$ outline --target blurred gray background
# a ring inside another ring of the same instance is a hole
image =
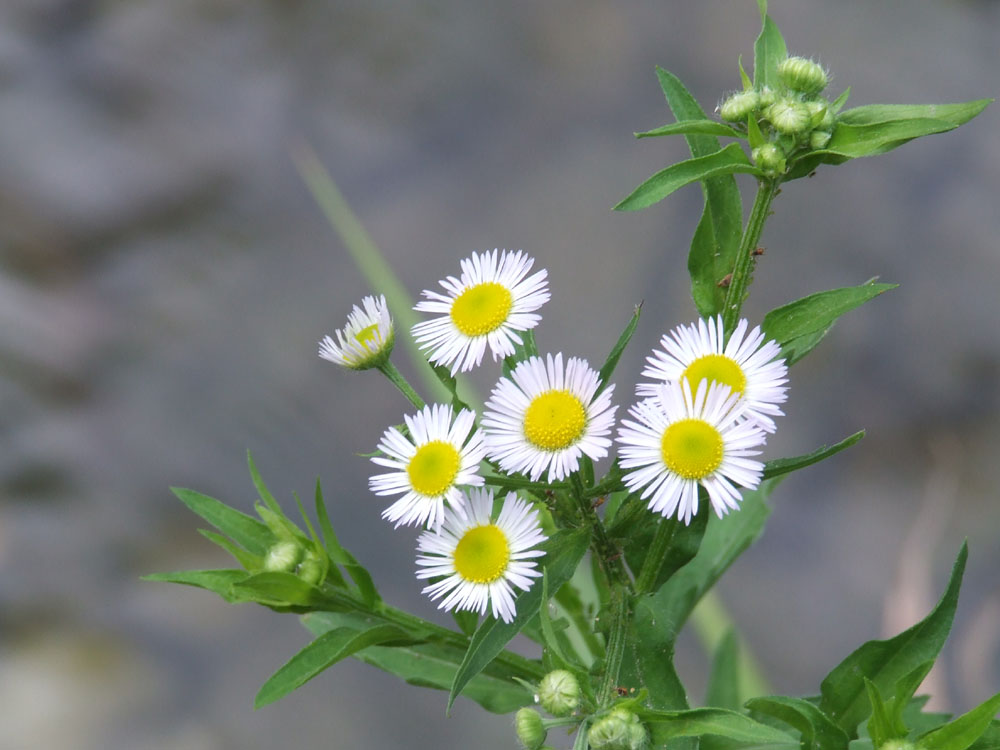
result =
[[[702,198],[694,186],[639,214],[614,214],[609,208],[647,176],[686,153],[683,140],[634,141],[632,133],[671,121],[653,73],[657,63],[678,74],[708,110],[738,84],[737,56],[749,63],[760,20],[751,0],[501,3],[271,0],[4,0],[0,13],[0,748],[251,750],[280,747],[373,748],[514,747],[510,723],[462,700],[446,721],[444,694],[410,687],[357,662],[341,664],[282,702],[254,713],[251,700],[260,684],[308,639],[295,618],[225,603],[204,591],[138,581],[146,572],[230,564],[194,530],[202,524],[169,493],[168,485],[191,486],[249,510],[255,495],[244,465],[247,448],[282,501],[324,479],[335,524],[391,602],[437,617],[412,576],[414,533],[393,530],[378,517],[384,503],[368,493],[366,453],[408,406],[379,376],[345,372],[316,358],[316,341],[342,323],[367,287],[291,165],[288,149],[299,140],[311,143],[412,293],[434,286],[474,249],[523,248],[550,272],[552,297],[537,335],[541,348],[601,361],[637,302],[645,300],[643,320],[617,375],[619,405],[626,408],[644,356],[666,329],[694,318],[683,264]],[[768,457],[801,453],[867,427],[862,446],[784,482],[766,535],[724,578],[721,593],[778,692],[813,693],[824,673],[864,640],[899,630],[922,616],[936,599],[963,537],[973,550],[956,624],[935,689],[941,706],[963,711],[1000,689],[999,502],[1000,257],[997,238],[1000,143],[995,105],[964,128],[789,184],[775,206],[747,313],[754,319],[789,299],[879,276],[902,287],[842,319],[820,349],[794,369],[786,417],[768,447]],[[997,95],[1000,3],[983,0],[799,0],[771,4],[792,52],[818,58],[834,72],[833,94],[852,85],[851,103],[957,101]],[[697,703],[707,663],[691,636],[678,659]],[[489,366],[474,380],[484,393],[498,372]]]

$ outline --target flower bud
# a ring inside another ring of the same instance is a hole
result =
[[[649,742],[648,732],[637,715],[622,707],[616,707],[606,716],[595,722],[588,733],[588,741],[592,750],[646,750]]]
[[[781,133],[789,135],[800,135],[810,129],[812,116],[808,107],[804,104],[791,99],[783,98],[774,102],[765,112],[766,119]]]
[[[317,555],[312,550],[308,550],[295,572],[298,577],[305,582],[314,585],[320,584],[324,575],[324,568],[323,564]]]
[[[769,87],[764,86],[759,94],[759,106],[762,108],[766,108],[773,104],[777,99],[777,95],[775,91]]]
[[[887,741],[880,746],[878,750],[914,750],[914,744],[904,739],[893,739]]]
[[[719,113],[721,119],[730,122],[745,122],[746,118],[758,108],[760,98],[756,90],[751,89],[730,95],[720,106]]]
[[[814,150],[824,149],[829,143],[832,136],[831,132],[820,130],[815,130],[810,135],[810,148]]]
[[[544,709],[554,716],[559,717],[568,716],[579,706],[581,693],[579,684],[573,674],[566,670],[555,670],[544,676],[539,684],[538,693],[538,701]]]
[[[384,295],[377,298],[367,295],[362,302],[363,308],[355,305],[344,328],[335,332],[336,340],[326,335],[319,345],[319,357],[356,371],[383,366],[388,361],[394,345],[394,327]]]
[[[518,739],[525,750],[539,750],[545,741],[547,733],[541,715],[532,708],[521,708],[516,712],[515,722]]]
[[[270,571],[293,572],[302,558],[303,552],[301,547],[293,541],[280,541],[270,547],[264,561],[264,570]]]
[[[825,70],[817,63],[804,57],[788,57],[777,66],[777,75],[783,85],[792,90],[809,96],[817,94],[825,88],[828,82],[828,76]]]
[[[752,157],[755,164],[770,175],[784,174],[786,167],[786,161],[784,152],[774,143],[766,143],[752,150]]]

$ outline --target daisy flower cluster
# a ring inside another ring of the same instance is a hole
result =
[[[530,353],[524,336],[541,321],[537,311],[550,299],[546,270],[531,272],[535,261],[521,251],[493,250],[462,260],[460,275],[439,282],[444,292],[426,291],[414,310],[436,315],[413,326],[412,335],[430,363],[456,374],[480,366],[487,352],[508,365],[486,401],[481,419],[472,409],[443,404],[424,404],[411,388],[400,386],[419,410],[403,416],[403,424],[386,428],[371,462],[385,470],[370,477],[369,487],[376,496],[394,498],[381,515],[395,526],[416,526],[422,530],[417,541],[417,578],[428,582],[423,591],[444,610],[467,610],[513,622],[517,590],[527,591],[541,574],[537,566],[546,538],[536,503],[510,491],[500,498],[487,485],[506,486],[496,478],[515,476],[537,490],[575,477],[584,459],[599,461],[611,451],[617,406],[612,403],[615,388],[582,358]],[[641,497],[653,512],[689,523],[698,510],[700,486],[719,516],[739,506],[740,488],[755,488],[761,480],[762,464],[752,458],[774,427],[786,389],[786,365],[777,359],[779,348],[742,320],[727,342],[720,318],[674,329],[649,358],[643,375],[652,379],[636,388],[640,401],[631,407],[617,434],[624,489]],[[384,298],[367,297],[352,313],[345,328],[321,342],[320,356],[352,369],[379,368],[400,385],[400,377],[388,360],[395,335]]]

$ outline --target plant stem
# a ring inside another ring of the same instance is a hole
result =
[[[612,584],[611,599],[609,605],[611,620],[606,651],[604,675],[597,698],[599,708],[609,705],[619,680],[619,676],[623,660],[630,615],[629,601],[630,597],[626,587],[620,584]]]
[[[648,593],[652,592],[659,572],[663,565],[679,522],[673,519],[663,518],[657,527],[652,544],[647,553],[640,572],[635,584],[637,594]]]
[[[733,330],[737,322],[752,279],[755,260],[754,252],[758,245],[772,202],[778,191],[778,181],[762,179],[758,183],[758,190],[736,257],[725,301],[723,315],[724,330],[728,336]]]
[[[378,367],[379,371],[383,373],[417,409],[421,409],[426,405],[423,400],[409,384],[391,361],[387,361],[384,365]]]

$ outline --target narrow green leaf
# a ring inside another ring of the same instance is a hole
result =
[[[290,573],[278,571],[267,571],[248,576],[232,585],[233,591],[237,594],[266,605],[285,606],[315,606],[329,603],[328,599],[321,590]]]
[[[650,732],[652,744],[657,747],[677,737],[697,737],[703,735],[713,735],[727,738],[755,746],[798,748],[800,744],[795,736],[757,721],[741,713],[719,708],[699,708],[679,711],[658,711],[640,708],[636,712]]]
[[[479,623],[479,616],[477,612],[468,610],[453,610],[452,615],[453,619],[461,632],[465,635],[471,637],[475,631]]]
[[[380,625],[360,632],[346,627],[334,629],[321,635],[302,649],[268,679],[260,689],[254,701],[254,709],[260,708],[282,698],[334,664],[364,648],[389,641],[406,641],[406,634],[400,629],[391,625]]]
[[[753,85],[752,81],[746,72],[742,62],[742,55],[738,55],[738,64],[739,72],[744,92],[745,91],[752,89]]]
[[[915,742],[917,750],[966,750],[979,740],[990,728],[994,718],[1000,709],[1000,692],[982,704],[952,721],[917,738]]]
[[[740,678],[739,641],[734,630],[730,628],[726,632],[714,653],[705,696],[705,705],[732,710],[739,710],[743,703],[739,692]]]
[[[250,570],[260,567],[262,563],[261,557],[252,554],[237,545],[228,538],[218,533],[203,529],[198,529],[199,533],[231,554],[245,569]]]
[[[668,519],[647,510],[632,527],[630,532],[623,538],[623,549],[628,565],[638,576],[645,566],[647,556],[659,526],[666,525],[667,531],[671,533],[667,555],[663,560],[660,568],[652,580],[649,591],[655,591],[679,569],[688,563],[696,554],[702,542],[708,523],[708,514],[697,513],[689,526],[676,519]],[[708,497],[703,488],[699,488],[699,501],[702,507],[707,507]]]
[[[890,691],[901,678],[917,667],[936,658],[951,628],[967,556],[967,547],[964,543],[957,558],[947,589],[938,604],[925,619],[893,638],[883,641],[869,641],[855,651],[829,673],[822,683],[820,708],[836,722],[850,736],[854,737],[857,725],[867,717],[870,707],[864,681],[869,678],[882,692]]]
[[[767,140],[760,129],[755,113],[750,113],[747,117],[748,141],[751,149],[757,148],[767,142]]]
[[[923,708],[930,698],[929,694],[912,698],[903,709],[902,716],[903,723],[909,728],[911,737],[925,733],[946,723],[952,718],[951,714],[936,712],[924,712]],[[998,735],[997,749],[1000,749],[1000,735]]]
[[[812,703],[804,699],[781,696],[770,696],[750,699],[745,705],[751,711],[773,717],[796,729],[801,735],[804,750],[847,750],[849,741],[846,733]]]
[[[711,155],[691,159],[677,163],[658,172],[643,183],[617,205],[614,210],[630,211],[645,208],[660,201],[681,187],[710,177],[738,173],[763,174],[756,166],[751,163],[740,145],[733,143]]]
[[[766,18],[767,14],[767,0],[757,0],[758,7],[762,22]]]
[[[851,92],[851,88],[847,87],[831,104],[829,111],[835,114],[839,112],[846,103]]]
[[[1000,750],[1000,721],[994,720],[989,725],[987,729],[981,737],[973,743],[970,750]]]
[[[913,119],[908,120],[874,123],[863,125],[850,125],[846,123],[838,123],[828,144],[825,148],[813,152],[813,155],[826,154],[853,159],[883,154],[916,138],[952,130],[957,126],[944,120],[928,119]]]
[[[265,484],[253,460],[251,452],[247,450],[247,460],[252,479],[261,499],[270,510],[279,516],[284,516],[280,506]]]
[[[260,556],[266,555],[268,548],[274,543],[275,538],[271,531],[260,521],[230,507],[220,501],[192,490],[180,488],[171,488],[172,492],[194,512],[251,553]]]
[[[918,665],[912,670],[897,681],[890,697],[886,702],[887,707],[890,713],[890,719],[894,725],[902,726],[910,729],[911,733],[916,728],[906,721],[905,713],[913,702],[913,696],[934,665],[934,659],[926,662]],[[944,722],[939,722],[936,726]],[[931,726],[926,729],[934,728]]]
[[[783,347],[786,343],[800,337],[820,331],[824,331],[842,315],[881,294],[898,286],[894,284],[869,283],[863,285],[820,292],[787,304],[771,311],[764,317],[761,327],[767,337],[774,340]]]
[[[353,580],[364,603],[371,609],[381,599],[370,575],[345,548],[341,546],[329,518],[322,492],[320,480],[317,479],[315,490],[315,506],[317,517],[324,539],[324,545],[328,555],[334,563],[342,567]]]
[[[589,728],[589,717],[583,720],[577,729],[577,733],[574,741],[572,750],[588,750],[589,746],[587,736]]]
[[[825,446],[809,454],[796,457],[771,460],[765,463],[763,478],[768,479],[792,472],[819,462],[859,442],[865,435],[865,431],[861,430],[831,446]]]
[[[243,570],[217,569],[219,570],[193,570],[151,574],[142,577],[142,580],[157,582],[169,582],[201,588],[215,593],[231,603],[242,599],[233,595],[232,589],[233,585],[247,578],[249,574]]]
[[[766,13],[766,6],[762,10],[762,29],[754,45],[754,85],[760,91],[766,86],[776,90],[778,85],[777,76],[777,65],[788,56],[786,45],[778,27]]]
[[[704,119],[697,120],[684,120],[666,125],[647,131],[634,133],[636,138],[643,138],[673,135],[701,135],[742,138],[743,134],[730,126],[714,120]]]
[[[599,394],[609,385],[610,379],[623,353],[635,331],[639,321],[642,307],[642,302],[636,306],[626,326],[598,373],[600,384],[595,394]]]
[[[832,323],[831,325],[816,331],[800,336],[793,338],[782,346],[782,355],[785,360],[786,365],[790,367],[809,353],[823,340],[832,327]]]
[[[448,710],[472,677],[481,672],[503,649],[506,645],[538,611],[542,602],[542,586],[535,585],[527,591],[520,594],[515,601],[516,613],[512,621],[507,623],[492,617],[485,619],[476,632],[456,674],[449,695]],[[586,528],[558,531],[540,546],[546,553],[544,558],[552,589],[556,591],[571,578],[579,562],[586,552],[589,544],[589,533]]]
[[[889,105],[879,104],[862,106],[842,112],[838,117],[838,123],[856,126],[887,123],[910,120],[937,120],[944,121],[956,127],[969,121],[985,109],[993,100],[988,98],[961,103],[922,105]]]
[[[436,365],[430,363],[431,370],[451,397],[451,406],[457,411],[464,409],[469,409],[468,404],[457,394],[457,382],[456,377],[452,376],[448,367],[441,365]]]
[[[552,662],[554,668],[563,669],[571,669],[579,666],[564,653],[560,641],[557,636],[548,611],[550,596],[547,569],[543,567],[542,590],[542,602],[538,613],[544,645]]]
[[[899,720],[895,720],[880,691],[871,681],[865,678],[865,686],[872,712],[867,723],[867,731],[875,747],[880,747],[889,740],[906,737],[907,729]]]

